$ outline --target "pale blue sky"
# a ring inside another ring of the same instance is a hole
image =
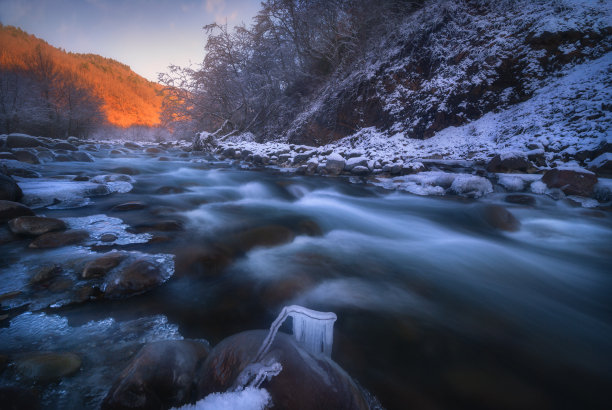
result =
[[[204,55],[204,34],[201,28],[207,23],[227,21],[229,25],[239,24],[243,21],[248,24],[261,5],[259,0],[0,0],[0,23],[17,26],[55,46],[74,52],[99,54],[119,61],[128,65],[139,74],[151,80],[156,80],[158,72],[165,71],[169,64],[185,65],[200,63]]]

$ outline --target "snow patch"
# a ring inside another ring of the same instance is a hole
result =
[[[172,408],[175,410],[262,410],[271,406],[271,398],[269,393],[265,389],[245,388],[244,390],[235,392],[213,393],[200,400],[194,404],[185,405],[177,408]]]

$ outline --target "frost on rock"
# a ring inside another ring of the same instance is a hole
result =
[[[136,181],[131,176],[122,174],[111,174],[109,175],[98,175],[91,179],[91,181],[107,186],[110,192],[123,193],[130,192],[133,188],[133,184]]]
[[[492,183],[487,179],[482,177],[464,174],[458,174],[454,180],[450,188],[451,191],[459,195],[475,198],[481,197],[489,193],[493,192]]]
[[[72,217],[63,219],[71,229],[82,229],[87,231],[91,237],[87,244],[100,245],[108,245],[112,244],[117,245],[124,245],[138,243],[145,243],[152,238],[152,234],[133,234],[126,231],[129,225],[124,224],[122,220],[118,218],[113,218],[103,214],[82,217]],[[101,240],[102,236],[109,233],[114,234],[117,238],[111,242],[104,242]]]
[[[504,187],[508,191],[513,192],[522,191],[524,188],[524,180],[521,178],[514,175],[504,174],[498,174],[497,176],[498,180],[498,184]]]
[[[235,392],[212,393],[208,395],[194,404],[185,405],[178,408],[173,408],[176,410],[262,410],[268,407],[271,403],[271,398],[267,390],[248,387],[243,390]]]

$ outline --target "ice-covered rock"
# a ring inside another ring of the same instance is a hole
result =
[[[297,408],[312,409],[316,408],[343,409],[367,409],[368,406],[362,394],[348,374],[335,363],[324,355],[309,353],[294,337],[278,332],[263,359],[263,363],[276,362],[282,366],[282,371],[261,386],[269,392],[274,408]],[[266,330],[242,332],[223,340],[211,351],[202,368],[197,383],[198,397],[204,397],[212,393],[225,392],[231,389],[238,376],[244,368],[253,362],[258,351],[269,334]]]
[[[450,187],[450,191],[458,195],[474,198],[479,198],[494,191],[491,183],[488,179],[474,175],[462,174],[457,174]]]
[[[359,157],[352,157],[347,160],[344,168],[346,171],[350,171],[359,166],[368,168],[368,159],[362,156]]]

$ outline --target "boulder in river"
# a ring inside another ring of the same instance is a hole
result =
[[[127,141],[129,142],[125,142],[124,145],[126,148],[135,149],[142,149],[142,147],[138,144],[131,142]]]
[[[116,212],[121,211],[125,211],[140,210],[146,208],[147,206],[146,204],[140,201],[130,201],[128,202],[116,205],[111,208],[111,211]]]
[[[75,373],[81,368],[81,358],[77,355],[73,353],[43,352],[37,352],[35,353],[27,354],[15,360],[15,367],[18,373],[29,379],[39,382],[52,382]]]
[[[202,361],[206,359],[209,350],[207,344],[193,340],[168,340],[146,344],[119,375],[102,403],[102,409],[106,410],[115,409],[163,409],[175,406],[179,406],[193,401],[194,387],[193,382],[196,376],[196,372]]]
[[[79,151],[78,150],[78,148],[72,144],[71,144],[67,142],[60,142],[53,145],[52,148],[56,150]]]
[[[6,147],[11,149],[14,148],[30,148],[40,146],[46,146],[40,140],[34,137],[24,134],[13,133],[8,135],[6,139]]]
[[[127,254],[120,252],[110,252],[87,263],[82,272],[82,277],[86,279],[97,277],[104,276],[111,270],[119,265],[122,261],[126,259]]]
[[[72,158],[76,161],[81,162],[94,162],[94,161],[93,157],[89,154],[85,152],[81,151],[76,151],[71,154]]]
[[[121,174],[132,175],[138,175],[140,172],[136,169],[129,167],[118,167],[110,170],[111,171],[115,173]]]
[[[290,229],[281,225],[268,225],[266,226],[252,228],[234,235],[229,241],[232,247],[242,252],[246,252],[256,247],[272,247],[287,243],[292,242],[295,237],[295,233]]]
[[[40,164],[40,162],[36,154],[33,153],[27,150],[23,150],[19,149],[21,150],[14,150],[13,153],[17,159],[18,161],[27,163],[32,164]]]
[[[320,354],[313,354],[303,349],[293,337],[279,332],[274,339],[267,353],[264,357],[264,361],[277,361],[282,367],[280,373],[260,386],[270,392],[274,408],[289,409],[368,409],[368,405],[361,392],[346,372],[330,359]],[[197,397],[201,398],[215,392],[224,392],[232,387],[238,375],[254,359],[268,332],[263,330],[243,332],[232,336],[219,343],[209,354],[198,373],[197,386]]]
[[[162,186],[155,191],[156,194],[164,195],[171,194],[177,194],[182,193],[186,191],[185,188],[183,188],[179,186]]]
[[[61,274],[62,270],[61,266],[57,265],[46,265],[35,271],[33,275],[31,276],[29,281],[30,285],[36,285],[44,283],[49,281],[55,278],[60,274]]]
[[[564,169],[555,168],[547,171],[542,177],[542,181],[550,188],[560,188],[566,195],[589,196],[593,193],[594,187],[598,180],[595,174],[582,168]]]
[[[5,173],[0,172],[0,200],[19,201],[23,197],[23,193],[16,181],[8,175],[3,174]]]
[[[84,230],[71,230],[63,232],[50,232],[40,236],[30,243],[29,247],[37,249],[50,248],[55,248],[64,246],[77,244],[82,242],[89,238],[89,233]]]
[[[35,214],[31,209],[20,203],[15,202],[7,200],[0,200],[0,223],[5,222],[18,217],[23,216],[30,216]]]
[[[16,234],[35,236],[38,236],[49,232],[65,230],[67,226],[65,222],[59,219],[35,216],[22,216],[9,221],[8,225],[12,232]]]
[[[484,217],[487,223],[493,227],[501,230],[513,232],[519,230],[521,225],[520,221],[509,211],[505,208],[501,206],[497,205],[487,205],[484,209]]]
[[[105,297],[113,299],[132,296],[149,290],[163,283],[167,278],[166,274],[158,264],[146,259],[138,259],[119,271],[113,273],[107,280],[104,287],[104,293]]]

